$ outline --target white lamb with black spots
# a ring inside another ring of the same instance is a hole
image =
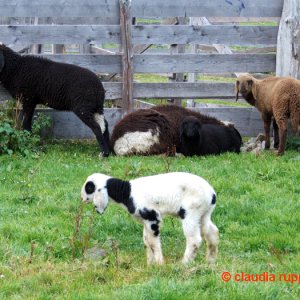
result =
[[[164,215],[168,215],[177,216],[181,218],[183,230],[186,240],[186,247],[182,262],[186,264],[194,260],[203,237],[207,243],[207,259],[208,263],[214,263],[217,257],[219,236],[217,227],[211,222],[211,216],[216,204],[216,193],[209,183],[201,177],[189,173],[179,172],[175,172],[139,178],[128,181],[126,181],[98,173],[93,174],[88,177],[83,186],[81,192],[81,199],[85,202],[93,202],[97,212],[101,214],[105,211],[110,198],[111,199],[125,208],[134,217],[144,225],[143,236],[144,241],[147,251],[147,260],[148,264],[162,264],[164,263],[160,240],[160,229]]]

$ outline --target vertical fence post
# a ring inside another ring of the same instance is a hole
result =
[[[133,110],[133,70],[132,57],[133,59],[132,50],[132,37],[131,28],[132,24],[131,9],[131,0],[120,0],[120,26],[121,32],[122,54],[122,106],[123,114],[129,112]]]
[[[170,48],[170,54],[180,54],[185,53],[185,45],[181,44],[172,44]],[[170,78],[170,81],[173,82],[183,82],[184,80],[184,73],[173,73],[172,78]],[[175,25],[181,25],[186,23],[186,21],[184,17],[176,17],[176,21]],[[178,106],[182,106],[182,99],[170,99],[170,102]]]
[[[300,79],[300,4],[299,0],[284,0],[283,10],[279,28],[277,45],[276,66],[276,76],[291,76]]]

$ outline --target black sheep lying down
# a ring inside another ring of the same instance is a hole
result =
[[[239,132],[232,126],[226,126],[215,124],[202,124],[200,120],[192,116],[189,116],[184,118],[181,124],[180,131],[180,143],[179,152],[185,155],[185,156],[200,155],[219,154],[223,152],[234,152],[239,153],[242,142],[241,136]]]
[[[104,156],[109,156],[109,136],[107,124],[103,114],[103,104],[105,97],[105,91],[99,78],[92,72],[84,68],[70,64],[54,62],[47,59],[34,56],[22,56],[12,50],[4,45],[0,44],[0,80],[2,84],[10,93],[15,98],[19,99],[23,105],[23,116],[22,125],[25,130],[31,131],[31,124],[34,111],[37,104],[43,104],[55,109],[72,111],[93,131],[102,150]]]

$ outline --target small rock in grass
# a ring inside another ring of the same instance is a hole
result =
[[[107,251],[106,251],[98,246],[94,246],[94,247],[87,249],[85,253],[85,258],[90,259],[99,259],[103,258],[107,256]]]

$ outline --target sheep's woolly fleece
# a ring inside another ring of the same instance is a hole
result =
[[[300,81],[296,79],[287,77],[269,77],[260,80],[255,78],[250,75],[244,75],[237,78],[236,83],[236,99],[237,101],[239,92],[248,103],[256,107],[261,114],[264,124],[266,140],[266,149],[270,148],[270,127],[273,120],[274,138],[274,147],[278,149],[277,155],[281,155],[284,153],[286,144],[288,127],[288,119],[290,119],[292,128],[295,134],[299,134],[300,112]]]
[[[73,111],[81,121],[91,129],[95,135],[102,151],[105,156],[109,155],[109,135],[107,125],[103,113],[103,104],[105,97],[105,91],[99,77],[90,70],[75,65],[57,62],[52,61],[41,57],[29,55],[23,56],[15,52],[4,45],[0,45],[0,80],[2,84],[14,98],[22,100],[23,110],[22,128],[31,132],[32,124],[32,119],[36,105],[43,104],[58,110],[62,110]]]
[[[97,173],[90,175],[82,186],[81,197],[84,202],[93,202],[96,211],[102,214],[107,207],[110,199],[124,207],[133,216],[144,225],[144,242],[147,249],[147,260],[149,264],[154,263],[159,264],[163,264],[163,258],[160,241],[160,229],[162,222],[162,218],[166,215],[171,215],[180,217],[182,222],[183,229],[186,239],[186,249],[183,258],[184,264],[192,261],[195,257],[202,240],[201,236],[204,237],[207,243],[207,259],[209,263],[213,263],[216,259],[218,246],[218,230],[211,220],[211,216],[216,204],[216,194],[214,190],[207,181],[200,177],[189,173],[176,172],[138,178],[128,181],[115,178],[102,174]]]

